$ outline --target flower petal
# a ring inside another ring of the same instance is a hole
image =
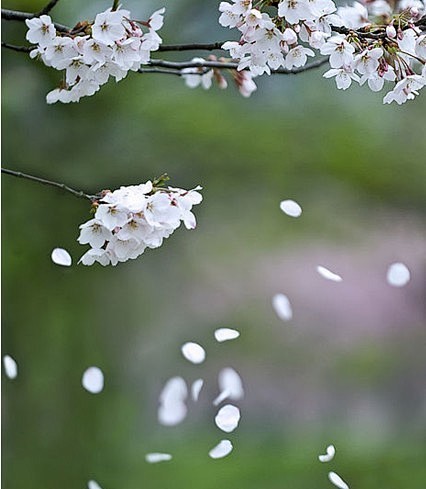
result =
[[[272,303],[275,311],[279,318],[283,320],[283,321],[287,321],[291,320],[293,315],[291,305],[289,300],[287,296],[283,294],[277,294],[272,298]]]
[[[83,387],[88,391],[94,394],[100,393],[103,389],[104,385],[104,376],[102,370],[95,366],[90,367],[83,373],[82,382]]]
[[[68,251],[62,248],[54,248],[51,254],[51,258],[54,263],[58,265],[65,266],[71,266],[72,264],[72,259]]]
[[[234,431],[237,427],[239,423],[241,415],[240,416],[240,411],[235,405],[227,404],[220,409],[217,414],[215,418],[215,422],[218,427],[223,431],[228,432],[228,433]]]
[[[240,336],[240,332],[234,329],[226,328],[220,328],[215,330],[214,334],[215,338],[218,342],[222,342],[235,339],[239,337]]]
[[[7,355],[6,354],[3,358],[3,363],[6,376],[10,379],[14,379],[17,377],[18,373],[18,367],[16,362],[11,356]]]
[[[280,209],[286,214],[291,217],[299,217],[302,213],[302,209],[300,205],[295,201],[290,199],[282,201],[281,201],[280,205]]]
[[[205,359],[206,354],[204,349],[199,344],[192,342],[186,342],[181,348],[182,353],[185,358],[189,361],[195,364],[201,364]]]
[[[404,286],[409,282],[410,278],[410,272],[406,265],[399,262],[397,262],[390,265],[387,271],[387,282],[392,286],[396,287],[400,287]]]
[[[331,281],[340,282],[342,281],[342,277],[328,269],[320,265],[318,265],[316,269],[319,274],[326,279]]]
[[[209,456],[214,459],[217,459],[222,458],[228,455],[233,450],[233,446],[231,442],[228,440],[221,440],[219,444],[209,451]]]

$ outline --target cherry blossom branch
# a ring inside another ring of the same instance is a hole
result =
[[[21,52],[28,53],[32,50],[36,48],[32,46],[20,46],[7,43],[2,41],[1,43],[1,47],[4,48],[6,48],[17,52]]]
[[[222,46],[225,41],[222,42],[206,43],[179,44],[165,45],[161,45],[158,50],[163,52],[180,51],[204,50],[209,51],[218,50],[222,50]]]
[[[36,13],[29,13],[20,11],[16,11],[7,9],[1,9],[1,19],[9,21],[16,21],[25,22],[25,20],[31,19],[40,16],[42,14]],[[62,32],[69,32],[70,28],[62,24],[54,23],[56,30]]]
[[[235,70],[238,68],[238,63],[230,62],[208,61],[195,61],[175,62],[156,59],[152,59],[149,63],[149,66],[166,68],[169,69],[180,70],[190,68],[228,69]],[[282,68],[275,70],[271,70],[271,74],[296,74],[310,70],[321,66],[328,62],[328,58],[323,58],[301,67],[290,70]],[[138,72],[142,72],[139,69]]]
[[[11,170],[6,168],[1,168],[1,172],[5,174],[20,178],[26,179],[32,181],[42,184],[52,186],[66,191],[77,197],[87,199],[93,202],[99,197],[97,195],[93,195],[87,194],[81,190],[74,189],[63,183],[52,181],[42,178],[31,175],[18,171]]]

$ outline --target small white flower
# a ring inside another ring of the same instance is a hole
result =
[[[26,35],[26,39],[33,44],[37,44],[41,47],[47,47],[52,43],[56,36],[56,30],[49,15],[42,15],[42,16],[31,19],[24,20],[26,24],[29,29]]]

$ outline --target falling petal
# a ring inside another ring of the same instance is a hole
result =
[[[402,263],[397,262],[390,265],[387,272],[387,282],[392,286],[396,287],[400,287],[404,286],[409,282],[410,278],[410,272],[406,265]]]
[[[194,381],[191,387],[191,396],[194,402],[197,402],[199,397],[199,395],[204,383],[203,379],[198,379]]]
[[[94,480],[90,480],[88,483],[88,489],[102,489],[100,485],[95,481]]]
[[[158,410],[158,419],[159,423],[165,426],[174,426],[182,422],[185,418],[187,413],[187,409],[186,405],[182,402],[177,402],[173,403],[169,403],[161,405]]]
[[[217,414],[215,418],[215,422],[218,427],[223,431],[227,432],[231,432],[237,428],[241,416],[240,411],[237,407],[233,405],[227,404],[220,409]]]
[[[200,364],[205,360],[206,354],[204,349],[198,344],[193,342],[189,342],[184,344],[181,348],[182,353],[185,358],[189,361],[195,364]]]
[[[215,338],[218,342],[222,342],[235,339],[239,337],[240,336],[240,332],[236,330],[228,328],[220,328],[216,330],[215,330],[214,334]]]
[[[318,266],[317,267],[317,271],[320,275],[326,279],[337,282],[341,282],[342,281],[342,277],[326,268],[320,265]]]
[[[273,306],[278,317],[284,321],[291,320],[293,315],[291,305],[289,300],[287,296],[283,294],[277,294],[273,297],[272,302]]]
[[[162,390],[160,396],[160,403],[177,402],[175,401],[183,402],[187,398],[188,392],[187,386],[185,380],[180,377],[173,377],[168,380]]]
[[[222,458],[228,455],[233,449],[232,443],[228,440],[222,440],[222,441],[212,449],[210,450],[209,455],[211,458],[216,459]]]
[[[11,379],[15,379],[17,377],[18,373],[18,367],[16,362],[11,356],[7,355],[6,354],[3,358],[3,363],[6,376]]]
[[[188,392],[187,386],[185,380],[180,377],[173,377],[168,380],[162,390],[159,399],[160,403],[179,402],[183,402],[187,398]]]
[[[72,259],[69,253],[65,249],[61,248],[56,248],[52,251],[51,256],[51,258],[54,263],[58,265],[65,266],[71,266],[72,262]]]
[[[103,389],[104,385],[104,376],[101,370],[97,367],[93,366],[88,368],[84,373],[82,379],[82,384],[85,389],[90,392],[94,394],[100,393]]]
[[[349,489],[349,486],[343,480],[339,475],[334,472],[329,472],[328,477],[330,481],[331,482],[337,487],[340,489]]]
[[[214,405],[217,405],[225,399],[228,398],[235,400],[241,399],[244,395],[241,377],[239,375],[234,369],[230,368],[225,368],[220,371],[218,379],[219,386],[221,393],[214,401]]]
[[[145,457],[146,462],[151,463],[156,463],[166,461],[168,461],[172,459],[172,455],[167,453],[147,453]]]
[[[185,419],[187,412],[187,408],[185,403],[188,393],[187,385],[183,378],[179,377],[173,377],[167,381],[160,395],[160,405],[158,411],[158,419],[159,423],[168,426],[173,426],[178,424]]]
[[[333,445],[329,445],[326,449],[326,454],[318,456],[320,462],[327,462],[331,461],[334,458],[335,454],[335,448]]]
[[[280,209],[286,214],[291,217],[299,217],[302,213],[302,209],[300,205],[296,202],[293,200],[285,200],[280,202]]]

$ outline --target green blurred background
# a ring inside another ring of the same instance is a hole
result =
[[[63,182],[90,192],[141,182],[168,171],[173,185],[185,188],[203,185],[204,202],[196,208],[197,231],[178,230],[160,249],[147,251],[140,259],[108,268],[76,265],[85,248],[77,244],[78,226],[90,217],[88,203],[58,190],[8,176],[3,176],[3,354],[11,354],[19,363],[19,377],[12,381],[3,376],[3,482],[5,489],[84,488],[90,478],[97,480],[103,489],[234,488],[328,488],[327,470],[336,470],[353,488],[424,489],[426,481],[425,313],[423,304],[425,292],[425,94],[403,106],[382,106],[382,96],[356,87],[342,93],[320,75],[324,69],[299,75],[262,77],[252,98],[244,100],[232,86],[225,90],[187,89],[181,79],[172,76],[131,74],[117,85],[111,81],[98,94],[77,104],[46,106],[44,99],[61,75],[20,53],[3,52],[3,166]],[[136,18],[147,18],[154,9],[167,6],[166,24],[161,33],[165,43],[227,40],[231,33],[217,25],[217,2],[123,2]],[[229,435],[235,447],[231,456],[214,462],[206,454],[224,436],[213,423],[218,370],[232,365],[242,376],[246,392],[239,429]],[[186,421],[173,429],[160,426],[156,419],[157,399],[164,382],[173,375],[182,375],[190,382],[201,376],[207,381],[197,404],[190,404]],[[60,1],[53,19],[71,25],[108,7],[109,1]],[[403,289],[390,288],[385,279],[388,264],[402,260],[412,271],[412,281]],[[97,365],[105,372],[105,390],[93,396],[81,388],[81,374],[90,365]],[[180,345],[193,339],[206,347],[208,360],[201,366],[190,365],[180,354]],[[295,319],[285,324],[275,316],[270,298],[279,291],[290,296]],[[49,260],[52,248],[68,248],[76,263],[69,270],[55,265]],[[301,219],[292,219],[279,211],[280,200],[294,198],[305,208]],[[241,339],[219,345],[213,338],[214,329],[225,326],[241,330]],[[25,36],[24,25],[9,22],[3,24],[3,39],[20,44]],[[341,285],[323,280],[314,269],[321,263],[345,277]],[[146,465],[145,453],[161,450],[175,455],[170,463]],[[36,12],[45,2],[7,0],[2,7]],[[332,442],[338,449],[334,462],[320,465],[316,457]]]

